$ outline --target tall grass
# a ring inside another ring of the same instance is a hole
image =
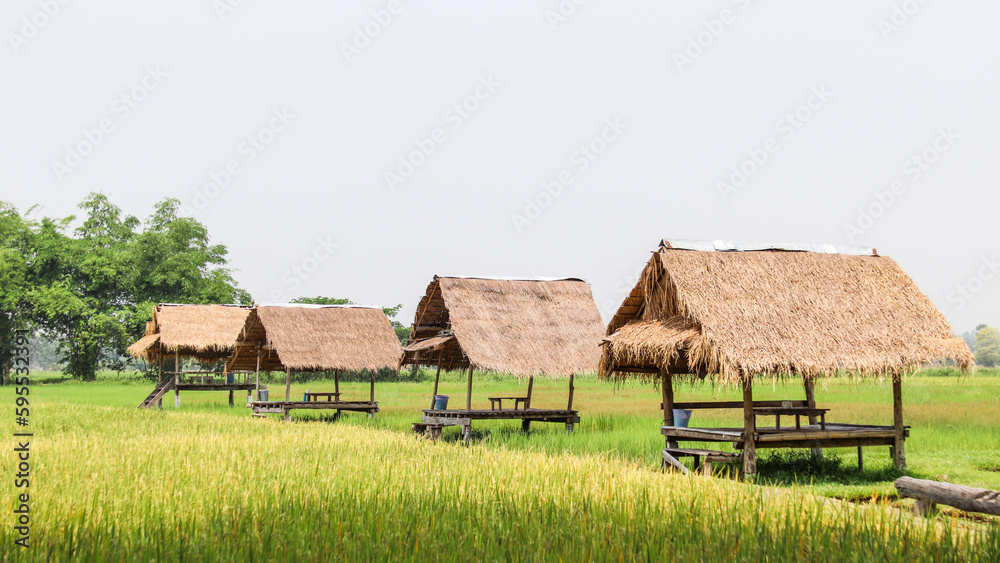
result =
[[[888,506],[858,506],[804,494],[780,492],[727,480],[665,475],[608,455],[552,454],[429,442],[394,431],[340,424],[310,423],[283,424],[210,413],[163,413],[62,403],[41,405],[36,416],[44,428],[34,443],[33,547],[27,551],[4,550],[3,560],[165,560],[576,560],[873,560],[902,561],[945,560],[990,561],[1000,557],[1000,535],[954,520],[924,521]],[[0,517],[0,543],[13,545],[10,501]],[[0,456],[5,467],[12,466],[13,454],[6,448]],[[4,498],[13,498],[12,480],[4,480]]]

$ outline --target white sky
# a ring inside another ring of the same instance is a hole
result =
[[[219,16],[226,0],[160,2],[7,0],[0,7],[0,144],[1,198],[23,210],[37,202],[46,216],[67,216],[89,191],[103,191],[128,213],[145,218],[163,197],[177,197],[207,225],[214,240],[228,245],[238,280],[259,301],[282,301],[301,295],[332,295],[370,304],[403,304],[406,325],[433,274],[585,278],[607,320],[631,287],[635,275],[662,237],[869,245],[900,262],[961,333],[982,322],[1000,326],[1000,264],[985,265],[1000,256],[997,156],[1000,152],[1000,36],[996,29],[998,2],[722,0],[694,3],[596,0],[400,2],[286,2],[246,0]],[[205,186],[229,166],[237,172],[217,194]],[[740,165],[751,172],[743,185],[719,189]],[[414,155],[412,172],[398,169],[422,141],[428,156]],[[566,183],[553,199],[542,188],[561,177]],[[386,172],[409,175],[390,189]],[[582,145],[593,145],[592,161],[579,152]],[[88,153],[76,163],[67,146]],[[859,207],[879,216],[859,220]],[[542,207],[526,210],[528,197]]]

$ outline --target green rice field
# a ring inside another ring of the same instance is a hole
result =
[[[237,392],[237,408],[228,407],[226,393],[184,392],[177,410],[168,394],[161,412],[135,409],[152,387],[148,382],[106,375],[94,383],[78,383],[47,374],[34,376],[31,396],[30,549],[13,548],[15,499],[13,446],[0,449],[4,470],[0,560],[91,560],[466,561],[495,560],[542,561],[729,560],[752,561],[1000,561],[1000,519],[943,509],[932,519],[913,516],[908,503],[895,498],[892,482],[898,476],[885,447],[866,449],[865,472],[856,470],[856,450],[828,450],[820,463],[804,455],[763,454],[756,483],[738,482],[724,466],[714,478],[660,472],[659,391],[650,384],[613,385],[578,376],[574,404],[583,419],[571,435],[559,424],[535,424],[525,435],[517,422],[475,422],[471,446],[462,447],[456,428],[446,429],[439,443],[419,438],[409,430],[430,401],[432,382],[380,382],[375,389],[382,411],[373,418],[347,413],[334,423],[329,415],[295,412],[293,424],[251,418]],[[906,423],[912,426],[907,446],[908,475],[1000,490],[1000,372],[982,369],[969,378],[928,371],[907,379],[903,386]],[[890,383],[834,379],[817,385],[817,404],[830,410],[827,421],[892,424]],[[738,400],[740,391],[704,383],[677,385],[677,400]],[[487,395],[524,393],[524,383],[488,375],[477,377],[473,404],[483,404]],[[533,407],[565,407],[566,381],[535,381]],[[797,381],[761,381],[754,398],[799,399],[803,392]],[[695,411],[692,426],[735,426],[742,419],[739,411]],[[457,373],[444,375],[440,392],[464,405],[465,377]],[[367,383],[340,383],[345,399],[367,397]],[[292,385],[292,395],[332,389],[332,381]],[[0,387],[0,402],[14,407],[14,390]],[[19,429],[9,415],[1,422],[8,438]],[[284,390],[271,383],[272,399]]]

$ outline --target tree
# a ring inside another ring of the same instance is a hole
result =
[[[206,227],[193,219],[177,217],[178,200],[169,199],[157,204],[143,231],[139,232],[140,222],[134,217],[126,215],[103,194],[91,193],[79,206],[87,216],[70,237],[65,232],[75,217],[31,223],[33,234],[28,263],[29,289],[24,293],[35,323],[49,336],[57,339],[65,373],[84,380],[94,380],[99,367],[122,369],[126,345],[141,335],[155,302],[201,303],[250,303],[250,294],[238,288],[226,263],[226,246],[210,245]]]
[[[975,360],[978,365],[986,367],[993,367],[1000,364],[1000,332],[997,328],[984,325],[980,325],[976,334],[976,345]]]
[[[27,264],[24,257],[26,247],[30,244],[31,233],[26,222],[22,218],[14,207],[6,203],[0,202],[0,384],[4,383],[8,378],[12,360],[14,330],[18,328],[27,328],[24,295],[26,287]]]
[[[409,338],[411,328],[403,326],[400,322],[394,319],[402,307],[402,303],[392,307],[383,307],[382,310],[389,320],[397,336],[401,343],[405,343]],[[350,305],[355,303],[349,299],[341,298],[334,298],[319,296],[314,297],[302,297],[291,300],[291,303],[327,305]]]

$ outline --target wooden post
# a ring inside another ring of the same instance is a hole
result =
[[[286,386],[285,401],[288,402],[290,401],[290,368],[286,367]]]
[[[158,367],[158,385],[162,385],[164,381],[163,358],[162,350],[157,351]],[[162,394],[157,403],[157,408],[162,408]]]
[[[375,402],[375,384],[374,371],[369,370],[370,378],[370,402]]]
[[[905,430],[903,422],[903,416],[901,386],[902,374],[897,374],[893,376],[893,410],[895,435],[893,452],[894,462],[900,470],[906,470],[906,461],[904,445],[905,437],[904,438]]]
[[[467,410],[471,410],[472,379],[474,370],[473,366],[470,361],[468,373],[467,391],[467,395],[466,406]]]
[[[179,408],[180,404],[179,392],[179,388],[177,386],[179,382],[181,368],[180,365],[179,352],[179,348],[175,353],[174,375],[175,391],[175,408]]]
[[[744,478],[748,479],[752,479],[756,476],[755,419],[753,408],[752,379],[751,375],[744,375],[744,379],[742,383],[743,393],[744,427],[743,468]]]
[[[860,445],[857,448],[857,458],[859,471],[864,471],[863,453],[863,449]]]
[[[257,353],[256,364],[255,389],[257,396],[257,400],[260,400],[259,390],[260,390],[259,380],[261,357],[261,353],[258,347]]]
[[[807,407],[812,409],[816,408],[816,404],[814,390],[814,380],[807,376],[803,376],[803,380],[807,405]],[[811,448],[811,455],[815,458],[820,458],[823,456],[823,452],[822,448]],[[808,417],[810,425],[817,425],[817,418],[813,414]]]
[[[232,407],[234,406],[234,390],[230,390],[229,393],[229,406]]]
[[[440,373],[441,373],[442,365],[443,349],[439,351],[437,362],[437,367],[432,397],[430,409],[435,409],[436,399],[437,394],[438,396]]]
[[[335,370],[334,376],[335,388],[335,393],[337,393],[336,397],[337,397],[338,402],[340,400],[339,391],[339,370]]]
[[[531,407],[531,403],[533,388],[533,374],[529,378],[528,388],[527,389],[525,405],[525,409],[529,409]]]
[[[673,409],[674,399],[674,395],[672,387],[672,375],[665,369],[661,369],[660,374],[661,394],[663,414],[664,419],[663,426],[674,426]],[[678,446],[677,442],[669,439],[666,440],[666,448],[675,448]]]
[[[572,410],[574,394],[575,387],[574,386],[574,374],[571,372],[569,380],[569,388],[568,403],[567,410]]]

